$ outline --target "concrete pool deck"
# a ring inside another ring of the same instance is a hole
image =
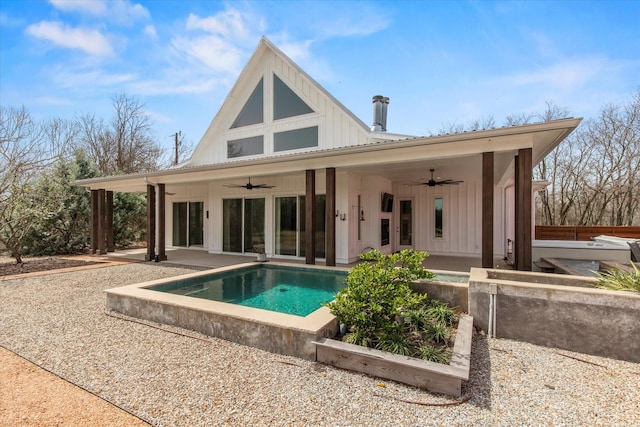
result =
[[[170,248],[166,250],[168,259],[159,264],[166,265],[186,265],[204,268],[215,268],[250,262],[255,262],[256,254],[241,255],[219,254],[212,254],[203,250],[193,249]],[[481,257],[431,255],[425,260],[424,264],[427,269],[462,272],[469,273],[472,267],[481,267]],[[144,261],[146,248],[136,249],[119,250],[105,256],[108,258],[125,259]],[[267,262],[274,263],[281,262],[291,264],[299,264],[306,265],[302,259],[269,258]],[[495,258],[494,265],[501,269],[511,269],[502,259]],[[355,264],[340,264],[335,268],[349,268]],[[324,262],[319,262],[315,265],[324,266]]]

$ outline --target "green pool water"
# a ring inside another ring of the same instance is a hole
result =
[[[306,316],[321,307],[323,303],[333,300],[337,292],[344,287],[344,281],[347,273],[342,271],[311,269],[264,264],[259,264],[254,267],[213,274],[197,278],[174,282],[149,288],[158,291],[235,304],[300,316]]]

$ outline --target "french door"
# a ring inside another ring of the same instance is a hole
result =
[[[175,202],[173,205],[173,225],[172,230],[173,246],[192,247],[203,247],[204,206],[204,202]]]
[[[265,198],[240,198],[236,199],[223,199],[223,251],[228,252],[246,253],[247,252],[257,252],[264,249],[265,239]]]
[[[303,257],[306,251],[305,242],[305,196],[275,197],[275,254]],[[325,231],[326,195],[316,195],[315,203],[316,215],[316,220],[315,235],[316,245],[315,249],[317,258],[325,258],[325,244],[326,240]]]
[[[414,244],[413,239],[414,220],[413,203],[413,199],[409,198],[401,198],[399,201],[397,223],[396,233],[397,235],[397,250],[400,250],[412,248]]]

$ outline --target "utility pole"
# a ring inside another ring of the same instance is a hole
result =
[[[179,140],[179,136],[181,136],[181,131],[179,131],[175,133],[175,165],[177,165],[179,161],[179,146],[180,142]]]

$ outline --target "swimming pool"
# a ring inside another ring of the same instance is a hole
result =
[[[299,316],[306,316],[321,307],[324,303],[332,301],[338,291],[344,287],[345,271],[322,270],[278,265],[260,264],[245,269],[215,273],[208,275],[155,286],[148,288],[152,290],[234,304]]]
[[[338,289],[330,290],[331,296],[322,295],[308,315],[297,315],[266,309],[263,305],[269,300],[286,295],[284,301],[295,300],[294,295],[304,295],[301,299],[306,300],[308,295],[317,292],[306,289],[305,280],[297,280],[310,274],[313,278],[328,272],[341,274],[343,280],[349,270],[345,268],[287,264],[276,262],[265,264],[247,263],[119,287],[106,290],[106,310],[153,322],[181,327],[207,335],[281,354],[294,356],[310,360],[316,360],[316,349],[313,342],[319,338],[335,336],[339,326],[337,320],[322,303],[333,298]],[[275,283],[250,296],[248,292],[252,287],[246,280],[245,274],[257,268],[265,276],[273,269],[296,273],[296,283],[289,283],[286,288]],[[236,273],[241,273],[239,281],[243,286],[229,286],[225,296],[225,285],[215,286],[208,284],[212,277],[226,281]],[[205,286],[212,293],[218,293],[221,298],[213,299],[198,298],[196,294],[203,294]],[[244,300],[245,305],[224,301],[225,297]],[[176,293],[167,292],[181,287],[185,289]],[[260,308],[253,306],[256,301]]]

